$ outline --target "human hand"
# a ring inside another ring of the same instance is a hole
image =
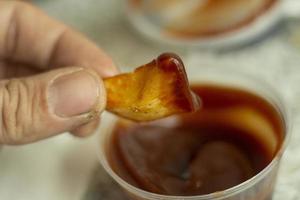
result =
[[[29,143],[59,134],[66,131],[70,131],[74,134],[80,136],[88,135],[99,124],[98,115],[104,110],[106,102],[106,93],[101,78],[114,75],[118,72],[111,59],[95,45],[80,34],[63,24],[50,18],[41,11],[33,6],[23,2],[15,1],[0,1],[0,8],[0,122],[0,144],[20,144]]]

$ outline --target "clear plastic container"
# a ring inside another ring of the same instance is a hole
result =
[[[104,168],[107,172],[123,189],[131,199],[136,200],[271,200],[276,178],[282,155],[287,145],[290,135],[290,121],[286,105],[281,98],[281,95],[267,83],[254,77],[239,72],[210,70],[200,71],[196,74],[190,74],[191,83],[199,84],[204,83],[210,83],[243,89],[254,93],[264,98],[276,108],[278,112],[282,117],[284,125],[284,138],[283,143],[279,151],[278,151],[269,165],[256,175],[250,179],[240,184],[225,190],[205,195],[187,196],[174,196],[157,194],[145,191],[132,185],[131,185],[117,175],[111,168],[107,158],[107,152],[111,134],[117,118],[111,114],[105,112],[105,116],[103,119],[99,134],[99,141],[97,141],[99,159]]]
[[[125,9],[129,20],[136,30],[149,38],[160,42],[174,45],[202,47],[207,48],[220,48],[240,45],[251,42],[261,36],[277,24],[286,14],[284,5],[285,1],[279,0],[243,0],[239,1],[225,0],[150,0],[127,0]]]

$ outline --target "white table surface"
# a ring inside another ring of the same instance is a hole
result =
[[[145,41],[130,28],[125,20],[118,0],[37,0],[34,2],[51,15],[83,32],[111,55],[115,62],[123,71],[127,71],[138,65],[150,60],[163,51],[175,51],[183,57],[188,73],[195,73],[200,68],[210,68],[239,69],[250,73],[262,78],[275,85],[286,99],[293,115],[293,132],[292,139],[284,156],[275,193],[275,200],[300,200],[300,93],[300,51],[294,42],[300,42],[298,37],[291,37],[289,30],[290,26],[281,26],[282,30],[278,31],[259,43],[240,49],[224,52],[213,52],[201,50],[178,49]],[[48,140],[29,145],[14,147],[4,147],[0,153],[0,200],[71,200],[82,199],[90,181],[93,169],[98,165],[94,146],[95,136],[85,140],[74,139],[68,133]],[[293,31],[300,33],[300,29],[293,25]]]

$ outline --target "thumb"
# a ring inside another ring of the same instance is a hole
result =
[[[22,144],[32,142],[55,135],[59,133],[73,129],[91,120],[105,109],[106,97],[105,89],[102,82],[94,72],[83,68],[75,67],[68,68],[63,68],[34,76],[17,79],[13,79],[0,81],[0,144]]]

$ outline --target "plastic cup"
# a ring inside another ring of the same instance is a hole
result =
[[[283,120],[284,126],[284,138],[281,146],[272,160],[263,170],[250,179],[240,184],[225,190],[204,195],[188,196],[180,196],[162,195],[149,192],[136,187],[128,183],[120,177],[112,170],[108,161],[108,145],[110,145],[110,139],[114,125],[118,118],[106,112],[99,133],[99,139],[97,142],[98,149],[97,149],[100,161],[106,171],[121,187],[128,195],[132,200],[271,200],[282,155],[287,145],[290,135],[290,121],[286,105],[283,101],[280,94],[266,82],[251,76],[238,72],[214,70],[209,70],[207,71],[199,71],[196,75],[195,73],[190,75],[191,84],[211,83],[236,88],[240,88],[254,93],[264,98],[277,109]]]

